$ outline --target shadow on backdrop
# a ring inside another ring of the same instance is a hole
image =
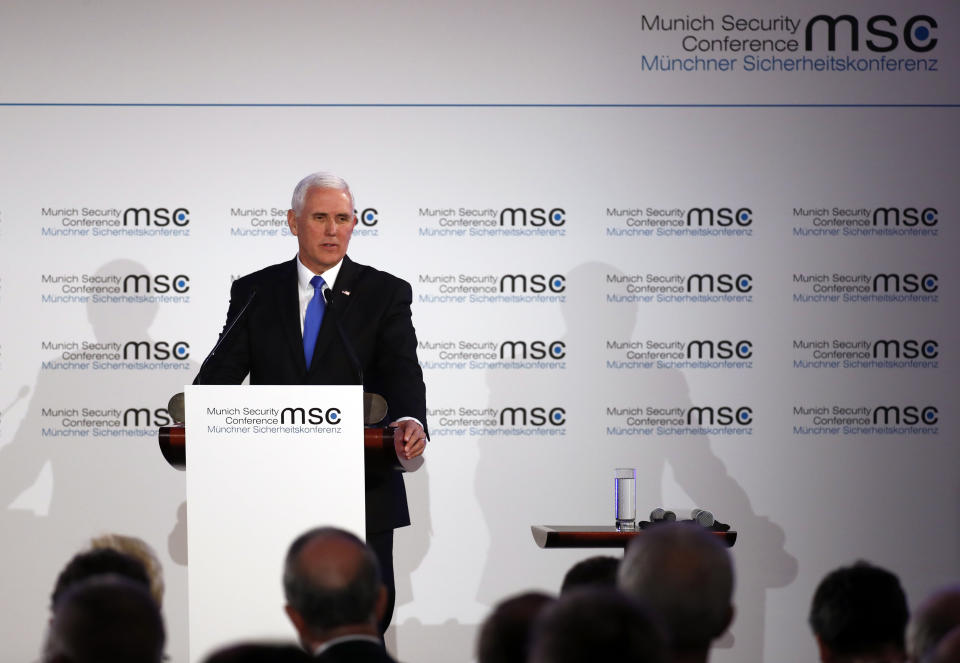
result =
[[[5,536],[1,562],[8,571],[4,594],[17,600],[8,602],[3,617],[4,641],[34,654],[39,651],[52,583],[63,564],[94,535],[113,531],[143,538],[159,553],[168,580],[168,606],[186,605],[184,569],[179,569],[184,581],[178,582],[174,567],[178,555],[166,556],[168,533],[175,528],[177,507],[185,498],[184,476],[167,465],[157,447],[155,410],[165,408],[169,396],[182,388],[197,367],[187,358],[176,361],[176,369],[132,370],[125,368],[95,368],[92,361],[84,368],[63,366],[63,349],[53,352],[48,356],[40,367],[25,414],[10,442],[0,449],[0,528]],[[154,342],[148,332],[160,308],[156,303],[116,304],[90,302],[84,309],[96,343]],[[76,308],[78,320],[69,330],[46,330],[35,343],[84,343],[79,318],[82,304],[60,304]],[[96,275],[148,274],[144,266],[122,258],[103,265]],[[185,611],[167,611],[168,630],[185,643]],[[135,430],[146,434],[134,436],[93,435],[94,430]],[[104,420],[117,417],[121,426],[99,428],[84,424],[84,420]],[[123,412],[130,408],[149,410],[148,416],[127,414],[127,426],[123,426]],[[100,411],[119,411],[120,417]],[[29,508],[15,508],[27,501]],[[50,489],[48,505],[44,491]]]
[[[564,407],[567,413],[564,437],[490,437],[479,441],[480,454],[476,477],[476,492],[491,542],[477,597],[489,606],[509,595],[535,587],[557,592],[571,559],[566,551],[538,549],[530,534],[530,525],[613,525],[612,471],[616,466],[637,468],[637,513],[641,519],[663,503],[663,478],[668,466],[679,485],[695,504],[709,509],[740,532],[733,554],[737,568],[737,612],[732,631],[739,660],[763,660],[766,589],[786,586],[797,577],[797,560],[784,549],[784,530],[778,525],[756,512],[743,488],[731,477],[706,436],[662,437],[616,436],[606,434],[607,409],[646,406],[690,407],[691,401],[684,373],[678,370],[619,370],[606,368],[606,341],[646,338],[637,304],[612,304],[605,302],[606,276],[621,273],[615,266],[594,262],[578,265],[567,274],[566,302],[561,307],[565,325],[566,369],[536,371],[492,370],[487,373],[490,407],[519,406]],[[575,553],[578,559],[598,553],[585,548]],[[730,645],[729,636],[718,645]],[[633,336],[639,321],[642,330]]]

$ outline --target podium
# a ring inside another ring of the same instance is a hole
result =
[[[187,386],[186,391],[186,418],[190,432],[190,443],[184,454],[190,469],[187,475],[189,624],[189,660],[198,662],[213,649],[240,640],[295,639],[295,631],[283,612],[284,600],[281,580],[286,549],[297,535],[315,526],[330,525],[351,531],[362,538],[365,530],[364,468],[362,394],[360,386],[269,385],[232,386]]]

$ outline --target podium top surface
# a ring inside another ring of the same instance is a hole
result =
[[[644,530],[618,530],[613,526],[589,525],[582,526],[560,525],[533,525],[530,530],[536,543],[540,548],[625,548],[635,536],[642,535]],[[709,532],[719,537],[727,547],[732,547],[737,540],[737,531],[730,531]]]

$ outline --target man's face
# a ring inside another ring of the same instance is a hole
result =
[[[288,211],[287,219],[291,232],[298,237],[300,261],[315,273],[321,273],[336,265],[346,254],[350,238],[357,222],[348,192],[336,189],[314,188],[308,191],[302,210],[298,215],[293,209]]]

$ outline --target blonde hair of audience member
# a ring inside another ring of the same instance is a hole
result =
[[[159,607],[163,606],[163,597],[165,589],[162,566],[152,547],[140,538],[114,533],[108,533],[103,535],[95,537],[91,540],[91,550],[104,549],[112,549],[129,556],[142,563],[148,574],[150,585],[150,592]]]

